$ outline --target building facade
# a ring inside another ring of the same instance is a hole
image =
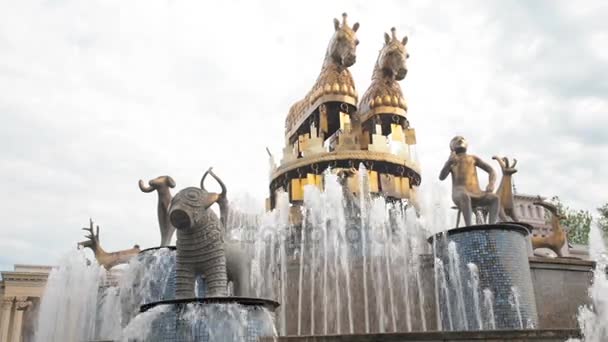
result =
[[[1,271],[2,279],[0,282],[0,342],[30,342],[34,340],[35,326],[36,319],[41,300],[48,276],[51,270],[52,266],[26,265],[15,265],[13,271]]]

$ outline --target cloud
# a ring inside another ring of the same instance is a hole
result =
[[[497,2],[469,1],[454,3],[421,1],[349,2],[311,2],[225,1],[209,5],[197,2],[151,1],[65,1],[20,1],[3,6],[0,17],[0,142],[2,149],[0,168],[5,194],[0,201],[3,225],[0,229],[3,250],[0,268],[5,269],[14,263],[51,263],[82,238],[78,229],[86,225],[91,215],[101,226],[102,243],[107,250],[127,249],[137,242],[144,248],[158,244],[155,195],[140,193],[136,181],[168,173],[176,179],[179,188],[196,184],[205,169],[212,165],[228,184],[232,197],[247,193],[262,201],[267,193],[266,145],[277,155],[283,146],[283,122],[290,105],[305,94],[316,80],[333,27],[332,19],[347,10],[351,22],[360,21],[358,61],[352,68],[359,94],[366,91],[383,34],[395,25],[400,34],[409,34],[409,76],[401,83],[410,108],[410,121],[419,135],[417,148],[428,190],[449,185],[437,183],[437,173],[448,154],[447,144],[453,135],[463,134],[471,141],[471,151],[489,160],[494,153],[520,158],[520,172],[513,178],[520,192],[558,196],[574,207],[592,209],[606,202],[608,151],[608,97],[608,53],[605,46],[607,9],[603,2]]]

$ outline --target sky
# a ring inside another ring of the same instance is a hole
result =
[[[175,178],[177,189],[197,185],[203,172],[210,166],[226,181],[231,198],[247,198],[262,207],[268,184],[267,146],[278,157],[283,146],[284,120],[291,104],[305,95],[318,76],[327,44],[333,33],[333,19],[347,11],[350,23],[359,22],[357,62],[351,69],[360,95],[367,89],[384,33],[395,25],[398,35],[408,34],[408,76],[401,83],[409,108],[408,119],[417,132],[417,154],[422,170],[423,189],[438,188],[448,197],[449,180],[440,184],[436,176],[449,154],[449,139],[458,134],[468,138],[471,152],[487,160],[499,171],[491,157],[496,154],[519,159],[514,182],[519,193],[560,197],[568,206],[593,211],[608,199],[608,1],[260,1],[76,0],[21,1],[0,0],[0,177],[4,195],[0,199],[0,270],[11,270],[13,264],[53,264],[77,244],[90,217],[101,226],[101,245],[109,251],[129,248],[137,243],[144,248],[157,246],[160,239],[156,216],[157,195],[141,193],[136,182],[167,174]]]

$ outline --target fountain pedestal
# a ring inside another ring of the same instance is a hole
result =
[[[140,310],[141,312],[132,323],[132,328],[127,330],[128,341],[167,342],[198,341],[202,342],[213,341],[231,341],[256,342],[261,337],[272,337],[277,335],[274,326],[274,311],[279,304],[274,301],[256,298],[234,297],[209,297],[205,298],[198,298],[162,301],[143,305]]]
[[[431,238],[434,248],[437,295],[440,320],[443,330],[525,329],[531,329],[539,326],[536,304],[528,259],[529,245],[528,237],[529,231],[523,226],[513,223],[500,223],[502,224],[472,226],[454,229],[438,234]]]

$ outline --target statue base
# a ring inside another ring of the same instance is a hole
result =
[[[433,245],[436,283],[442,330],[526,329],[532,329],[538,326],[538,316],[528,257],[530,247],[527,227],[513,223],[498,223],[500,224],[470,226],[453,229],[432,236],[429,240]]]
[[[277,336],[274,324],[274,310],[279,306],[277,302],[265,299],[240,297],[210,297],[208,298],[194,298],[174,300],[169,300],[146,304],[141,306],[140,313],[132,323],[134,328],[127,332],[129,341],[164,342],[198,341],[202,342],[213,341],[257,341],[262,337],[272,337]]]

